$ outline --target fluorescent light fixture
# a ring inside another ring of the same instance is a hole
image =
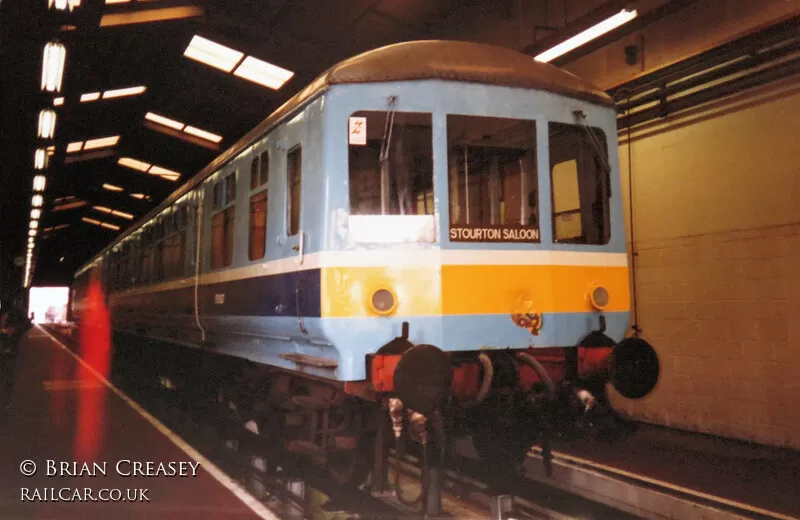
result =
[[[124,191],[125,190],[121,187],[114,185],[106,183],[102,184],[102,188],[109,191],[118,192]]]
[[[129,195],[132,196],[130,197],[140,200],[148,200],[150,197],[142,193],[134,193]]]
[[[60,224],[62,225],[58,225],[53,228],[54,231],[60,230],[66,228],[70,226],[69,224]]]
[[[607,19],[588,29],[536,56],[534,60],[540,62],[548,62],[589,42],[632,20],[638,16],[638,11],[624,9],[623,10]]]
[[[82,221],[98,226],[100,226],[109,229],[115,230],[119,230],[121,228],[118,226],[87,217],[82,217]]]
[[[147,112],[145,119],[178,131],[182,131],[187,134],[218,144],[223,138],[220,136],[199,128],[187,125],[183,123],[152,112]],[[182,138],[180,135],[176,135],[165,132],[156,128],[151,128],[175,137]],[[196,141],[189,141],[195,144],[201,144]],[[207,146],[203,144],[202,146]]]
[[[108,13],[103,15],[100,21],[100,27],[105,27],[173,20],[203,16],[204,12],[203,8],[199,6],[189,5],[183,6],[169,7],[154,9],[140,9],[129,12]]]
[[[37,208],[35,208],[31,210],[31,219],[39,219],[41,215],[41,210]]]
[[[277,90],[287,82],[294,74],[290,71],[250,56],[248,56],[234,72],[234,75],[268,87]]]
[[[29,232],[29,237],[35,237],[37,234],[37,230],[35,229],[30,229]]]
[[[145,162],[136,160],[128,157],[123,157],[118,160],[118,164],[140,171],[145,172],[149,169],[151,165]]]
[[[219,44],[199,36],[195,35],[185,51],[184,56],[227,72],[231,72],[244,55],[243,53]]]
[[[105,0],[106,5],[113,4],[127,3],[131,0]]]
[[[152,121],[157,123],[180,131],[187,125],[159,115],[151,112],[149,112],[145,115],[145,119]]]
[[[190,126],[186,126],[184,130],[187,133],[215,143],[219,143],[222,139],[222,137],[212,133]]]
[[[53,110],[45,109],[40,111],[39,115],[38,130],[38,135],[40,138],[49,139],[53,138],[56,120],[56,114]]]
[[[81,150],[83,146],[83,142],[72,142],[67,145],[66,151],[67,153],[71,153],[76,152]]]
[[[38,220],[31,220],[29,225],[30,229],[37,229],[39,224]]]
[[[99,148],[107,147],[116,145],[118,143],[120,136],[112,136],[87,140],[83,147],[83,151]]]
[[[38,208],[42,206],[43,202],[43,198],[42,196],[37,194],[32,197],[32,205],[34,208]]]
[[[53,104],[55,106],[62,106],[64,103],[64,97],[56,97],[55,99],[54,97]]]
[[[93,206],[93,209],[105,213],[130,220],[133,220],[134,216],[133,214],[128,213],[116,210],[102,206]]]
[[[46,180],[45,176],[41,175],[34,176],[33,187],[34,192],[41,192],[45,190]]]
[[[35,168],[38,170],[45,170],[49,161],[48,159],[48,155],[45,149],[36,149],[35,156]]]
[[[153,166],[148,173],[152,175],[157,175],[168,180],[174,181],[180,178],[180,173],[163,168],[159,166]]]
[[[50,42],[45,46],[44,50],[42,74],[41,86],[41,90],[52,92],[60,92],[62,83],[66,53],[66,50],[63,44],[55,42]]]
[[[87,102],[94,101],[100,98],[101,94],[100,92],[92,92],[94,93],[90,93],[82,94],[80,98],[80,102]]]
[[[107,99],[128,96],[136,95],[144,93],[146,90],[146,86],[138,86],[132,87],[105,91],[102,95],[103,99]]]
[[[63,211],[78,208],[87,205],[87,202],[82,200],[76,200],[78,201],[70,202],[54,206],[52,211]]]

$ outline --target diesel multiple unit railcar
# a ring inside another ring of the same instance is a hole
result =
[[[346,480],[354,463],[374,453],[367,442],[390,414],[398,437],[407,425],[423,441],[426,422],[470,435],[481,456],[503,464],[523,456],[537,436],[540,394],[546,402],[566,383],[587,404],[604,397],[608,381],[625,397],[643,397],[655,386],[658,366],[652,348],[639,338],[626,338],[631,300],[617,151],[615,108],[606,94],[571,74],[515,51],[466,42],[416,41],[375,49],[337,64],[308,85],[76,272],[74,308],[78,321],[88,283],[102,284],[115,331],[159,341],[183,367],[183,384],[201,385],[235,409],[249,428],[263,435],[281,435],[292,450],[307,452],[328,463],[332,473]]]

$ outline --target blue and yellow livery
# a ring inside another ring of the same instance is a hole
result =
[[[609,96],[577,77],[514,51],[465,42],[417,41],[384,47],[338,63],[306,87],[77,272],[77,291],[94,274],[106,285],[114,330],[211,351],[279,371],[284,378],[303,378],[365,399],[395,398],[427,416],[451,396],[481,402],[516,385],[526,391],[545,380],[582,378],[582,363],[599,358],[578,349],[612,349],[623,340],[629,323],[630,295],[616,137],[616,114]],[[655,382],[652,371],[645,377],[624,371],[637,382],[629,393],[645,395]]]

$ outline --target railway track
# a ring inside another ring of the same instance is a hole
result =
[[[236,419],[235,414],[222,406],[199,410],[164,380],[160,386],[140,384],[145,379],[128,365],[124,371],[112,368],[111,381],[166,426],[246,488],[254,497],[284,519],[336,519],[355,518],[414,519],[424,516],[418,507],[400,499],[395,490],[372,492],[370,482],[359,488],[343,488],[336,485],[321,469],[300,456],[287,453],[282,446],[271,444]],[[522,477],[493,478],[488,482],[480,464],[473,460],[459,458],[446,461],[442,469],[441,514],[426,518],[491,518],[507,520],[521,518],[564,520],[571,518],[624,520],[637,517]],[[387,473],[389,484],[402,479],[402,496],[420,496],[423,470],[419,454],[411,450],[400,458],[391,450]],[[70,347],[75,347],[73,338],[58,329],[48,328]]]

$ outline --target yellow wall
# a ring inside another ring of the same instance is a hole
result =
[[[635,418],[681,428],[800,448],[800,201],[800,84],[790,78],[780,85],[774,85],[680,117],[674,117],[634,134],[631,147],[633,178],[639,324],[660,355],[663,370],[662,379],[652,395],[640,401],[628,401],[615,394],[612,399],[617,408]],[[628,149],[622,133],[620,151],[627,216]]]

